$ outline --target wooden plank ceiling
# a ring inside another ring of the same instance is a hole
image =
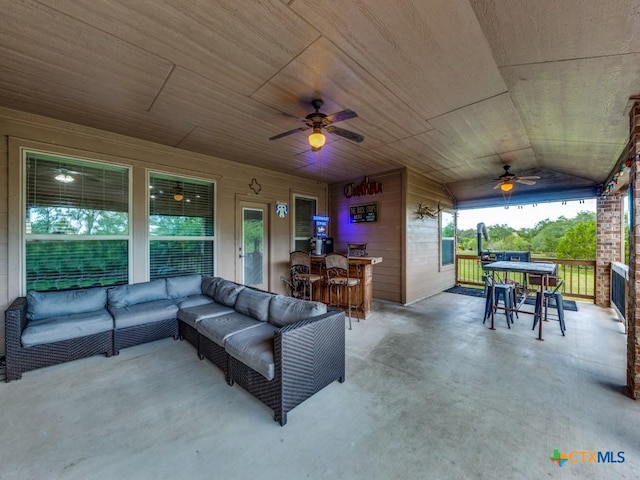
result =
[[[406,166],[432,180],[445,184],[460,205],[496,203],[495,179],[509,163],[516,174],[541,176],[536,186],[517,185],[513,199],[526,193],[530,201],[551,196],[585,195],[606,179],[628,140],[627,104],[630,96],[640,94],[640,0],[428,0],[359,0],[325,1],[298,0],[187,2],[176,0],[19,0],[3,2],[0,32],[0,105],[248,164],[320,179],[332,183]],[[299,119],[312,111],[310,100],[321,96],[325,114],[352,108],[359,116],[336,125],[365,135],[360,145],[330,134],[326,145],[317,153],[310,152],[304,131],[270,142],[269,137],[304,125]]]

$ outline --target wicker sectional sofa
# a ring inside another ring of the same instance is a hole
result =
[[[207,358],[222,370],[229,385],[237,383],[274,410],[274,419],[284,426],[290,410],[335,380],[343,382],[345,378],[345,344],[344,311],[328,310],[324,304],[296,299],[254,289],[217,277],[188,275],[123,286],[52,292],[28,292],[27,296],[16,299],[5,313],[6,327],[6,381],[20,379],[22,372],[98,354],[117,355],[121,349],[167,337],[185,339],[195,347],[200,358]]]

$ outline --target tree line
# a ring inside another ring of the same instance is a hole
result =
[[[527,251],[544,256],[569,259],[596,260],[596,213],[587,211],[582,211],[572,218],[560,217],[556,220],[546,219],[538,223],[532,228],[515,229],[505,224],[496,225],[488,227],[489,240],[484,240],[483,249]],[[458,249],[459,253],[471,254],[477,252],[477,233],[476,229],[457,230]]]

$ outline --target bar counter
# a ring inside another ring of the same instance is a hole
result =
[[[382,262],[382,257],[374,257],[367,256],[363,257],[348,257],[350,269],[349,273],[350,277],[356,278],[360,278],[360,284],[357,290],[357,299],[352,297],[352,303],[356,303],[357,300],[361,302],[362,306],[360,310],[361,316],[364,320],[371,313],[373,270],[373,265],[377,264]],[[326,284],[326,275],[324,261],[325,255],[319,255],[311,254],[311,269],[312,273],[321,275],[323,280],[313,287],[313,300],[320,301],[327,304],[329,300],[328,290]],[[342,299],[346,305],[346,298]]]

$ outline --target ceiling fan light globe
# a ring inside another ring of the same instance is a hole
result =
[[[62,183],[70,183],[74,181],[74,179],[71,175],[64,173],[60,173],[54,177],[55,179],[56,180]]]
[[[314,131],[313,133],[309,135],[308,140],[308,141],[312,148],[319,149],[324,145],[326,141],[326,137],[319,131]]]
[[[513,183],[509,182],[505,182],[500,185],[500,189],[504,192],[508,192],[512,190],[513,188]]]
[[[178,192],[175,192],[173,196],[174,200],[178,202],[182,201],[184,199],[184,195],[182,193]]]

